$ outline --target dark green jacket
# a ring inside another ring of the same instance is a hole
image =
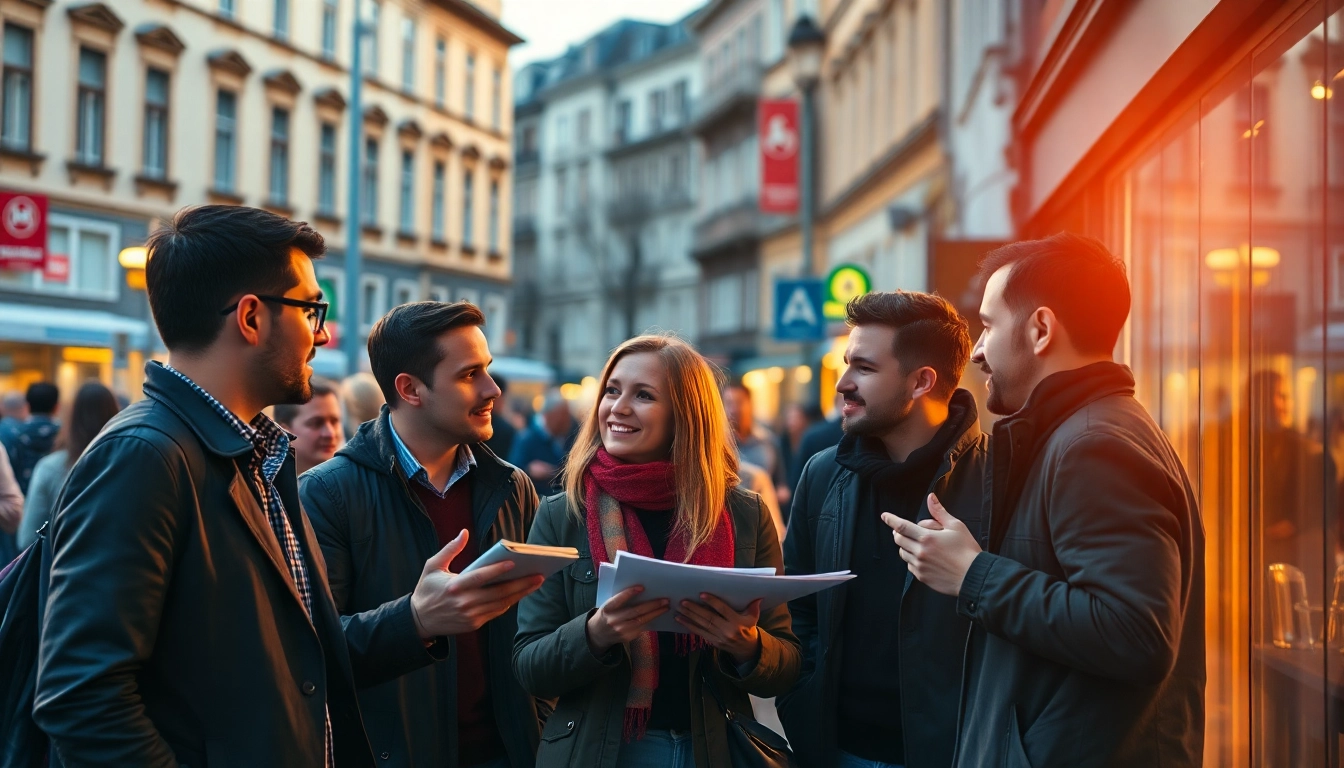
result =
[[[603,657],[595,656],[588,646],[585,622],[595,609],[598,569],[590,554],[586,525],[567,512],[567,497],[563,493],[543,500],[528,542],[577,548],[581,559],[548,579],[541,589],[520,603],[513,664],[519,681],[534,696],[560,699],[544,730],[537,760],[537,768],[613,768],[622,744],[625,703],[632,669],[627,651],[620,645]],[[692,653],[690,661],[692,734],[697,768],[730,767],[725,720],[699,680],[702,668],[717,676],[718,687],[734,710],[751,712],[748,694],[771,698],[788,690],[796,680],[801,660],[798,641],[793,634],[786,606],[763,613],[760,620],[762,651],[757,667],[745,678],[737,676],[730,658],[715,651]],[[728,506],[735,530],[735,567],[772,567],[782,572],[782,553],[772,519],[757,495],[737,488],[731,492]],[[671,680],[662,680],[663,685],[677,684]]]
[[[434,525],[410,487],[396,455],[386,405],[378,418],[362,425],[353,439],[332,459],[304,473],[300,492],[328,566],[330,586],[348,637],[382,638],[410,661],[418,659],[420,664],[399,678],[374,685],[361,680],[359,696],[370,741],[381,768],[453,768],[458,765],[457,714],[457,666],[453,640],[443,637],[426,649],[415,630],[409,601],[427,560],[441,549]],[[525,540],[538,502],[531,482],[521,470],[501,461],[482,443],[470,446],[477,461],[472,488],[473,537],[482,552],[500,539]],[[486,677],[497,728],[505,743],[512,767],[532,766],[539,732],[537,705],[515,682],[511,667],[515,608],[486,624]]]

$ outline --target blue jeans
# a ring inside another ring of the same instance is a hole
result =
[[[648,730],[643,738],[621,743],[616,764],[619,768],[694,768],[695,764],[692,743],[692,734],[688,731]]]
[[[848,753],[841,750],[836,764],[836,768],[902,768],[902,766],[896,764],[884,763],[863,758]]]

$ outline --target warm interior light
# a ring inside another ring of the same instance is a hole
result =
[[[807,384],[811,382],[813,377],[811,366],[801,365],[803,366],[797,366],[794,370],[794,375],[795,381],[799,384]]]
[[[148,256],[147,248],[143,246],[134,246],[122,249],[118,256],[118,261],[121,266],[127,269],[145,269]]]
[[[769,368],[766,372],[768,379],[771,383],[779,384],[785,379],[785,373],[782,367],[776,367],[778,366]]]
[[[62,359],[67,362],[78,363],[111,364],[113,360],[113,350],[105,348],[83,347],[64,347],[62,351]]]
[[[1248,264],[1256,269],[1269,269],[1275,267],[1280,263],[1281,255],[1278,250],[1267,246],[1257,246],[1252,248],[1243,243],[1239,248],[1222,248],[1213,250],[1206,254],[1205,263],[1211,269],[1217,271],[1230,271]]]
[[[1310,92],[1313,98],[1317,100],[1323,100],[1331,98],[1333,94],[1333,89],[1328,87],[1318,79],[1311,88]]]

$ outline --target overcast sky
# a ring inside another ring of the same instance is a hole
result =
[[[703,4],[706,0],[503,0],[503,22],[506,27],[523,37],[527,42],[510,50],[510,62],[514,70],[531,62],[556,56],[564,52],[568,46],[586,39],[618,19],[631,18],[662,23],[676,20]]]

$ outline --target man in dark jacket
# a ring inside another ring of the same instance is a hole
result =
[[[560,472],[578,434],[578,425],[571,412],[569,403],[563,397],[557,388],[546,393],[540,415],[517,436],[507,460],[512,464],[523,469],[545,496],[561,492]]]
[[[395,630],[395,618],[379,608],[403,599],[415,589],[419,563],[445,545],[452,552],[447,570],[459,573],[499,539],[525,542],[539,500],[526,474],[497,458],[484,443],[490,436],[494,404],[500,393],[486,371],[491,359],[482,326],[486,318],[470,303],[419,302],[397,307],[374,326],[368,341],[370,364],[387,403],[376,420],[365,423],[336,457],[303,475],[301,495],[326,559],[333,596],[348,625],[373,635]],[[478,590],[485,599],[474,609],[446,616],[429,634],[447,636],[448,661],[359,692],[370,740],[381,765],[402,768],[531,768],[541,734],[536,707],[512,675],[512,645],[517,626],[515,604],[542,584],[542,576],[514,579]]]
[[[1124,265],[1095,240],[1062,233],[1048,239],[1008,245],[986,256],[981,271],[987,279],[980,315],[985,327],[972,359],[989,375],[988,408],[1004,416],[993,432],[991,529],[987,548],[956,517],[981,514],[979,509],[950,498],[929,503],[936,522],[917,525],[886,516],[914,576],[942,594],[957,596],[957,609],[974,627],[967,654],[956,766],[1025,766],[1055,768],[1154,766],[1193,768],[1202,765],[1204,717],[1204,544],[1202,523],[1185,470],[1159,427],[1135,399],[1130,370],[1110,359],[1130,306]]]
[[[950,303],[934,295],[899,291],[867,294],[848,305],[848,368],[836,386],[844,398],[842,441],[811,458],[799,482],[785,548],[786,572],[795,575],[850,569],[858,577],[844,587],[791,602],[790,608],[803,652],[803,670],[796,688],[778,702],[783,724],[801,763],[808,766],[946,768],[954,751],[962,656],[970,622],[956,614],[955,600],[914,581],[880,517],[886,511],[911,521],[928,520],[927,495],[934,491],[966,508],[980,508],[988,442],[979,429],[974,397],[956,387],[969,357],[971,344],[967,324]],[[978,530],[978,517],[966,522]]]
[[[148,363],[144,399],[118,414],[73,466],[51,522],[52,562],[49,598],[41,634],[34,720],[51,739],[56,766],[260,765],[365,767],[376,764],[361,722],[355,686],[376,684],[432,663],[435,658],[416,631],[408,601],[382,609],[390,618],[377,633],[341,628],[316,539],[300,507],[289,437],[261,412],[266,405],[307,400],[314,348],[327,341],[323,298],[310,260],[324,254],[323,238],[309,227],[260,210],[233,206],[206,206],[182,211],[150,239],[146,282],[154,320],[170,354],[170,364]],[[425,622],[437,621],[450,585],[444,573],[427,566],[416,592]]]

